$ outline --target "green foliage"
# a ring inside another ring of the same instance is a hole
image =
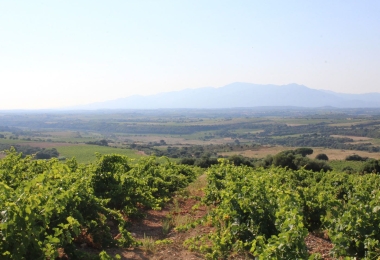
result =
[[[380,160],[370,159],[364,163],[362,167],[361,172],[372,173],[380,173]]]
[[[96,141],[90,141],[86,142],[86,144],[95,145],[104,146],[108,146],[108,141],[104,139]]]
[[[348,161],[365,161],[369,158],[367,157],[363,157],[359,155],[355,154],[351,155],[346,156],[345,160]]]
[[[160,165],[154,157],[145,158],[140,161],[132,162],[127,157],[120,155],[99,155],[97,161],[90,165],[80,165],[73,159],[64,164],[56,160],[34,160],[30,157],[23,158],[13,148],[0,163],[0,259],[52,259],[58,256],[58,248],[63,248],[68,256],[82,258],[73,243],[86,243],[97,248],[103,248],[111,246],[130,246],[136,243],[125,228],[126,224],[119,210],[128,216],[137,212],[140,207],[158,207],[163,202],[168,200],[171,193],[185,186],[196,177],[194,171],[187,166],[174,164],[169,161]],[[121,237],[118,241],[114,239],[107,224],[110,220],[117,224]],[[109,259],[106,253],[101,253],[100,259]]]
[[[291,169],[297,169],[297,167],[294,161],[296,157],[295,156],[293,152],[294,151],[283,151],[273,156],[273,165],[279,167],[287,167]]]
[[[316,172],[323,171],[328,171],[332,169],[324,160],[313,160],[305,156],[313,152],[313,150],[309,148],[301,148],[294,150],[286,150],[279,153],[273,156],[268,156],[263,160],[259,166],[268,167],[272,166],[287,168],[295,170],[303,168],[307,170],[311,170]]]
[[[250,167],[254,166],[253,162],[248,158],[240,155],[233,155],[229,157],[228,156],[227,160],[231,162],[236,166],[243,166],[241,165],[252,166]]]
[[[195,165],[200,167],[203,168],[207,168],[218,163],[217,158],[211,158],[210,155],[205,155],[200,158],[201,159],[196,160]]]
[[[35,154],[35,159],[50,159],[55,157],[56,159],[59,155],[59,154],[55,147],[50,149],[43,149]]]
[[[362,165],[366,162],[359,161],[355,161],[337,160],[331,160],[330,162],[329,160],[329,165],[335,170],[339,172],[356,173],[361,171],[362,167]]]
[[[95,243],[110,244],[112,239],[108,231],[108,227],[104,223],[104,219],[100,216],[111,216],[118,218],[117,213],[104,207],[104,202],[95,197],[90,184],[91,174],[85,169],[79,169],[74,172],[67,166],[55,160],[47,161],[32,161],[30,157],[23,158],[12,151],[6,158],[0,161],[1,180],[0,185],[0,208],[2,213],[1,222],[1,233],[0,252],[7,254],[10,259],[21,259],[27,256],[30,259],[37,259],[57,257],[57,248],[62,247],[66,249],[68,253],[72,252],[73,239],[83,232],[93,236]]]
[[[194,165],[196,160],[197,159],[191,158],[182,158],[180,161],[181,164],[188,165]]]
[[[313,149],[309,148],[298,148],[293,151],[295,152],[293,153],[298,154],[304,157],[308,155],[314,154],[313,153]]]
[[[216,206],[207,217],[211,220],[216,229],[214,233],[199,239],[199,245],[193,239],[186,242],[189,247],[207,253],[208,258],[213,259],[225,257],[232,252],[249,251],[252,257],[260,259],[307,259],[308,255],[304,239],[309,231],[326,229],[334,245],[333,253],[334,258],[345,257],[366,257],[370,259],[377,259],[380,255],[379,247],[380,239],[380,176],[375,174],[357,175],[331,171],[325,172],[315,172],[303,169],[295,170],[280,168],[252,168],[244,166],[236,167],[222,159],[219,165],[211,167],[208,171],[208,183],[205,202]],[[311,259],[319,259],[316,254]]]
[[[320,160],[328,161],[329,159],[327,155],[323,153],[316,155],[315,159]]]
[[[22,157],[29,156],[27,155],[32,155],[37,159],[46,159],[57,158],[59,155],[58,151],[54,148],[49,149],[37,147],[34,147],[26,144],[22,145],[18,144],[1,144],[0,142],[0,150],[14,150],[18,152],[18,153],[22,153]]]
[[[74,158],[80,163],[92,163],[97,160],[96,153],[105,154],[119,154],[127,156],[130,158],[138,158],[142,157],[135,152],[129,149],[124,149],[111,147],[107,146],[85,145],[81,145],[59,146],[57,149],[61,156],[68,158]]]

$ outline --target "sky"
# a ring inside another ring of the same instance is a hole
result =
[[[357,93],[380,92],[380,1],[323,0],[307,1],[258,1],[190,0],[186,1],[144,0],[116,0],[108,1],[90,0],[20,1],[2,0],[0,4],[0,110],[23,109],[59,108],[104,101],[136,95],[147,95],[190,88],[219,87],[235,82],[283,85],[293,83],[301,84],[314,89],[322,89],[345,93]]]

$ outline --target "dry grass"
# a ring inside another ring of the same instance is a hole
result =
[[[343,150],[336,149],[312,148],[315,152],[309,157],[314,158],[317,154],[321,153],[325,153],[328,156],[330,160],[343,160],[349,155],[357,154],[363,157],[368,157],[378,159],[380,159],[380,153],[371,153],[364,151]]]
[[[220,155],[227,156],[238,154],[246,157],[255,158],[263,158],[268,155],[274,155],[282,151],[290,149],[296,149],[294,148],[279,146],[264,146],[258,149],[252,150],[239,151],[225,152],[219,153]]]
[[[194,182],[189,185],[186,189],[188,192],[190,196],[203,196],[203,191],[204,189],[207,185],[207,178],[206,174],[203,174],[197,178]]]
[[[141,247],[145,250],[153,253],[155,252],[155,241],[152,237],[148,236],[147,236],[144,234],[143,240],[142,238],[140,242],[142,243]]]

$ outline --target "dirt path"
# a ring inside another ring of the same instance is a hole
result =
[[[158,260],[179,260],[177,259],[190,260],[205,259],[203,255],[188,250],[183,244],[186,239],[206,234],[212,232],[213,228],[208,226],[200,225],[185,232],[175,231],[174,226],[189,223],[205,216],[209,210],[206,206],[199,206],[199,198],[204,196],[202,188],[206,185],[206,176],[201,176],[196,182],[188,187],[185,191],[185,196],[180,195],[176,195],[171,203],[161,210],[148,210],[144,212],[146,216],[142,219],[132,220],[132,225],[130,229],[131,235],[143,244],[139,247],[126,249],[107,249],[107,253],[114,256],[118,254],[124,259],[145,260],[149,259]],[[332,248],[331,242],[326,239],[317,236],[313,234],[309,234],[305,240],[309,253],[320,253],[324,260],[334,259],[329,255]],[[165,241],[170,244],[157,245],[154,241]],[[247,259],[247,256],[235,256],[230,259]],[[171,229],[167,228],[168,220],[171,224]]]
[[[176,260],[181,259],[187,260],[196,259],[204,259],[204,257],[196,252],[192,252],[183,246],[184,241],[188,238],[201,234],[208,233],[211,228],[203,227],[197,227],[186,232],[179,232],[174,230],[175,225],[185,224],[204,217],[207,213],[207,206],[200,206],[193,209],[194,205],[199,204],[199,201],[193,197],[203,197],[202,187],[204,186],[205,176],[201,176],[196,182],[188,187],[185,191],[185,196],[179,195],[175,196],[172,202],[160,211],[152,210],[145,211],[146,217],[141,220],[133,220],[131,228],[129,230],[134,238],[143,243],[142,247],[126,249],[111,249],[106,251],[112,255],[119,254],[124,259],[133,259],[137,260],[154,259]],[[153,243],[158,240],[166,241],[170,244],[158,245]],[[167,225],[168,221],[171,227],[168,230]]]

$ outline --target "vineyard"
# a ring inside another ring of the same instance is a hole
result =
[[[169,161],[159,164],[154,157],[144,158],[138,161],[132,161],[123,155],[109,155],[99,156],[95,163],[88,165],[79,165],[74,159],[62,164],[57,159],[47,160],[33,160],[29,157],[23,158],[13,150],[4,159],[0,160],[0,222],[0,247],[1,259],[53,259],[63,254],[71,259],[91,259],[86,253],[78,249],[77,244],[86,243],[95,248],[102,249],[114,246],[127,247],[138,244],[127,230],[128,219],[137,216],[142,208],[150,208],[159,209],[164,203],[169,201],[173,192],[188,185],[196,177],[194,171],[188,167],[174,164]],[[100,259],[109,259],[104,251],[99,254]]]
[[[56,159],[46,160],[35,160],[28,156],[24,158],[12,149],[0,162],[0,259],[112,259],[106,250],[113,247],[124,248],[142,245],[130,232],[131,220],[143,217],[142,210],[153,209],[158,211],[173,199],[174,194],[187,186],[199,176],[199,169],[191,166],[179,165],[168,160],[146,157],[131,159],[122,155],[98,155],[95,162],[85,165],[72,159],[63,163]],[[193,221],[175,227],[176,232],[184,232],[207,226],[210,232],[185,239],[183,246],[189,250],[201,253],[207,259],[233,258],[238,255],[248,259],[324,259],[319,253],[310,254],[305,243],[306,236],[311,233],[326,237],[334,245],[330,255],[337,259],[378,259],[380,255],[380,176],[376,174],[351,174],[333,171],[319,172],[272,167],[268,169],[234,165],[221,158],[218,165],[214,165],[206,170],[207,184],[203,191],[202,204],[209,209],[205,215]],[[99,251],[95,257],[80,248],[83,243]],[[201,204],[193,206],[194,211]]]
[[[189,239],[186,243],[192,249],[199,250],[210,259],[217,259],[227,257],[233,252],[244,252],[247,257],[262,259],[322,259],[320,254],[308,255],[305,239],[309,232],[325,233],[331,241],[334,246],[331,252],[334,258],[347,257],[371,259],[378,259],[380,255],[380,176],[375,174],[355,175],[332,171],[328,172],[314,172],[303,170],[292,171],[282,168],[260,169],[254,169],[244,166],[235,167],[222,159],[219,165],[211,167],[208,171],[208,183],[205,200],[207,204],[216,206],[204,221],[211,221],[216,228],[215,232],[198,238]]]

